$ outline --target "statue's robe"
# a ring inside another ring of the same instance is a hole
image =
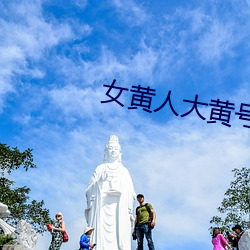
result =
[[[128,171],[121,163],[117,164],[115,169],[109,168],[109,164],[107,163],[98,166],[92,176],[86,190],[87,208],[85,211],[85,215],[88,226],[95,228],[91,236],[91,243],[97,243],[95,250],[102,250],[106,249],[115,250],[131,250],[131,230],[133,222],[133,206],[135,198],[135,193],[131,177]]]

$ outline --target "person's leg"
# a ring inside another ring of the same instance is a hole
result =
[[[51,250],[60,250],[62,244],[62,240],[59,238],[58,238],[54,240],[53,243]]]
[[[144,225],[138,225],[137,230],[136,228],[136,233],[138,246],[138,250],[143,250],[143,243],[145,231],[145,229]]]
[[[49,250],[53,250],[54,248],[55,242],[52,238],[51,243],[49,247]]]
[[[150,229],[148,225],[145,226],[147,226],[146,229],[145,235],[148,243],[148,246],[149,250],[155,250],[154,245],[152,238],[152,230]]]

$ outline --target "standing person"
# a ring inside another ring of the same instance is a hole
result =
[[[244,232],[241,226],[240,225],[236,225],[231,229],[237,234],[235,235],[236,234],[231,234],[231,235],[234,239],[234,243],[236,247],[237,250],[239,250],[239,248],[238,243],[240,239]]]
[[[152,236],[152,230],[155,225],[156,221],[156,214],[151,204],[149,203],[145,203],[143,194],[138,194],[137,197],[137,201],[139,202],[139,206],[136,209],[136,216],[134,224],[134,230],[133,235],[137,234],[136,235],[138,244],[138,250],[143,250],[143,246],[144,234],[149,245],[148,246],[149,250],[155,250],[153,241]],[[151,217],[151,221],[149,222],[150,217]]]
[[[65,224],[66,223],[62,220],[63,216],[61,212],[57,212],[55,216],[56,220],[56,222],[54,226],[52,224],[51,228],[52,240],[50,245],[49,250],[60,250],[61,244],[62,246],[63,238],[63,234],[62,234],[66,229]]]
[[[227,249],[224,247],[226,246],[230,249],[232,249],[231,245],[228,243],[221,232],[220,228],[216,227],[214,229],[213,227],[212,243],[214,247],[213,246],[213,250],[223,250]]]
[[[131,250],[131,229],[133,225],[134,218],[133,217],[133,207],[136,194],[135,193],[131,177],[128,170],[123,166],[121,157],[122,153],[121,145],[120,145],[118,136],[111,135],[104,151],[104,163],[97,166],[92,176],[86,189],[87,208],[85,211],[85,217],[88,225],[90,225],[95,228],[91,236],[91,241],[97,243],[95,250]]]
[[[90,244],[90,236],[92,232],[95,229],[91,227],[86,227],[84,231],[84,232],[80,238],[80,249],[78,250],[90,250],[94,248],[96,244],[94,243],[95,244]]]

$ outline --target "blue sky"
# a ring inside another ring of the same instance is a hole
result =
[[[119,136],[123,152],[123,162],[130,172],[137,193],[144,193],[147,201],[152,203],[157,214],[157,224],[153,235],[157,250],[196,249],[212,249],[211,240],[208,229],[210,218],[214,215],[232,178],[232,169],[249,165],[249,129],[242,125],[250,125],[250,121],[240,119],[234,112],[240,112],[240,104],[250,104],[249,78],[250,0],[229,1],[215,0],[203,1],[151,1],[119,0],[101,1],[73,0],[69,2],[60,0],[20,1],[2,1],[0,3],[0,130],[1,142],[21,149],[32,148],[37,169],[25,173],[21,170],[11,175],[17,186],[26,185],[31,188],[31,198],[43,199],[53,215],[60,210],[63,214],[71,240],[63,245],[62,249],[77,249],[80,236],[85,226],[84,211],[86,206],[85,189],[95,167],[103,161],[104,147],[111,133]],[[171,90],[171,104],[180,116],[175,116],[167,105],[157,112],[147,113],[141,107],[130,109],[133,92],[123,91],[119,99],[123,107],[115,102],[100,103],[109,99],[104,84],[110,85],[115,78],[116,85],[131,90],[133,85],[156,90],[151,103],[151,111],[161,106]],[[206,120],[202,120],[195,111],[184,117],[180,117],[192,108],[192,104],[182,100],[194,101],[197,94],[199,102],[210,104],[213,99],[235,104],[230,117],[230,127],[223,125],[220,121],[209,123],[212,106],[198,105],[198,110]],[[38,241],[37,250],[47,249],[50,242],[50,233],[45,233]]]

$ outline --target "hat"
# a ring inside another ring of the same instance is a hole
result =
[[[144,198],[144,195],[142,194],[137,194],[137,198],[141,198],[140,197]]]
[[[84,231],[84,235],[85,234],[90,231],[93,231],[95,229],[92,227],[86,227]]]
[[[55,216],[59,215],[63,217],[63,214],[61,212],[57,212],[55,215]]]
[[[233,232],[235,229],[240,229],[238,230],[243,231],[241,226],[240,225],[236,225],[232,228]]]

